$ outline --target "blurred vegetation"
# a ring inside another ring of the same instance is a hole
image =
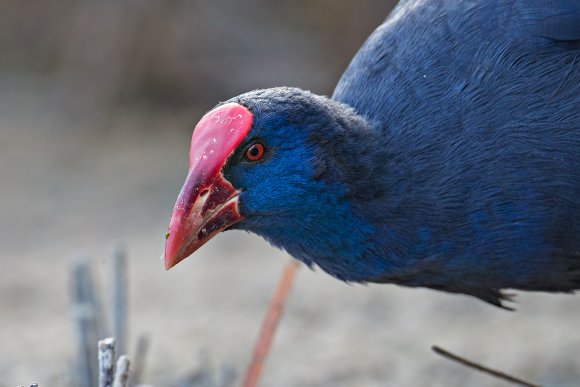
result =
[[[283,85],[297,86],[329,95],[350,59],[367,36],[385,17],[395,1],[391,0],[366,0],[355,3],[347,0],[287,0],[274,2],[263,0],[198,0],[51,0],[0,1],[0,78],[13,77],[49,81],[49,86],[57,90],[63,106],[73,111],[100,111],[113,107],[137,105],[149,108],[180,109],[194,106],[206,110],[217,102],[251,89]]]

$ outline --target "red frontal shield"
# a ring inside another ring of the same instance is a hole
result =
[[[170,223],[165,249],[165,268],[170,268],[190,255],[219,232],[242,220],[238,210],[238,191],[223,176],[221,171],[227,160],[243,140],[251,128],[253,119],[252,112],[237,103],[229,103],[218,107],[206,114],[196,126],[192,136],[189,159],[189,172],[175,205]]]

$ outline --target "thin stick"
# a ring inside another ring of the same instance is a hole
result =
[[[112,387],[127,387],[127,384],[130,373],[130,359],[125,355],[121,355],[116,364],[116,370],[114,379]]]
[[[115,365],[115,340],[112,338],[106,338],[98,342],[98,354],[99,372],[98,387],[113,387]]]
[[[133,386],[141,384],[142,378],[144,371],[147,354],[149,347],[149,336],[145,335],[141,335],[138,337],[136,349],[134,357],[133,368],[132,376],[129,384]]]
[[[263,364],[267,356],[278,324],[284,307],[285,302],[289,293],[298,264],[296,260],[291,260],[285,267],[274,295],[271,301],[262,325],[259,335],[255,344],[254,350],[251,362],[247,369],[242,387],[256,387],[260,375]]]
[[[489,368],[451,353],[439,347],[434,345],[431,349],[436,353],[448,359],[459,363],[502,380],[515,384],[522,386],[529,387],[541,387],[540,385],[527,381],[521,379],[507,374],[503,372]]]
[[[76,382],[79,387],[92,387],[97,377],[97,366],[94,357],[94,343],[97,339],[97,331],[95,315],[95,307],[91,294],[95,291],[92,287],[90,268],[87,258],[79,258],[73,262],[71,274],[72,284],[71,288],[72,298],[72,310],[75,323],[77,340],[77,355],[76,362],[77,367]]]
[[[117,354],[126,354],[126,339],[127,317],[127,256],[125,248],[122,244],[118,244],[113,248],[112,259],[112,292],[111,296],[112,314],[112,329],[113,337],[115,337]]]
[[[82,263],[81,270],[82,277],[80,285],[84,300],[90,307],[92,312],[91,319],[92,330],[95,337],[90,343],[90,348],[91,358],[94,359],[93,353],[94,349],[94,342],[99,339],[104,337],[108,337],[106,323],[99,294],[98,288],[93,278],[92,270],[89,259],[85,259]],[[96,368],[96,362],[93,363]]]

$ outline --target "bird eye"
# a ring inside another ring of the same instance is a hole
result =
[[[246,159],[250,161],[257,161],[261,159],[264,155],[265,151],[265,148],[263,144],[259,143],[254,143],[246,150],[245,155]]]

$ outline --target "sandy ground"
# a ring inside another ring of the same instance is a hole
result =
[[[142,116],[124,115],[112,122],[109,130],[98,136],[56,116],[48,96],[14,94],[5,90],[0,98],[0,312],[0,386],[7,387],[34,381],[45,387],[62,384],[74,352],[74,334],[69,307],[69,267],[72,257],[84,254],[91,257],[103,285],[111,246],[117,240],[125,241],[130,254],[130,335],[132,347],[138,334],[148,333],[153,341],[145,379],[154,385],[166,385],[195,366],[200,350],[205,349],[214,362],[229,361],[241,372],[245,367],[266,306],[287,257],[255,236],[232,231],[216,238],[193,257],[166,273],[159,259],[172,206],[185,175],[189,130],[200,114]],[[487,364],[551,386],[580,386],[580,297],[564,295],[519,294],[516,313],[505,312],[468,297],[388,286],[352,286],[336,281],[320,271],[301,270],[263,376],[263,386],[502,386],[506,384],[440,359],[429,350],[433,343]]]

